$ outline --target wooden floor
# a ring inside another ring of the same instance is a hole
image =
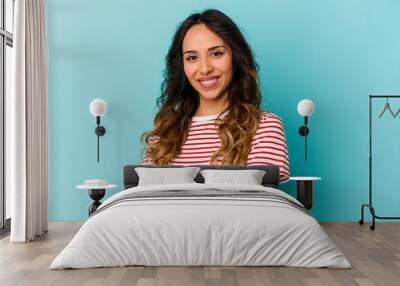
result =
[[[348,270],[334,269],[313,269],[282,267],[127,267],[78,270],[48,270],[49,264],[79,229],[82,223],[49,223],[49,234],[31,243],[9,243],[8,237],[0,241],[0,286],[35,285],[66,285],[70,286],[81,285],[131,285],[142,286],[165,285],[169,286],[190,285],[224,285],[228,286],[241,285],[291,285],[380,285],[385,286],[400,285],[400,223],[382,223],[378,224],[374,232],[369,230],[368,225],[361,226],[356,223],[326,223],[322,225],[332,239],[344,253],[354,267]]]

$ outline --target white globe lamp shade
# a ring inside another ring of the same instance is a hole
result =
[[[104,116],[107,110],[107,105],[105,101],[101,99],[94,99],[90,104],[90,111],[93,116]]]
[[[312,115],[314,111],[314,103],[310,100],[308,99],[304,99],[299,102],[297,107],[298,111],[299,114],[304,117],[308,117]]]

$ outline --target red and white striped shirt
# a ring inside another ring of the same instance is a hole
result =
[[[289,160],[283,122],[279,117],[272,113],[262,112],[261,121],[251,144],[251,149],[248,155],[246,165],[265,165],[269,164],[278,166],[280,170],[280,182],[287,182],[290,176]],[[209,165],[212,154],[218,150],[221,145],[221,141],[217,132],[218,126],[222,119],[216,119],[218,115],[212,115],[208,116],[202,116],[192,117],[187,138],[181,149],[181,153],[172,161],[172,165]],[[146,152],[143,164],[152,164],[151,159]]]

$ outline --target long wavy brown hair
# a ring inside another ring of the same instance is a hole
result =
[[[204,24],[221,38],[232,49],[232,61],[233,73],[232,80],[228,88],[228,112],[223,118],[218,130],[221,141],[221,148],[212,155],[210,164],[224,164],[245,165],[252,141],[258,127],[261,115],[260,105],[261,97],[257,72],[258,66],[253,57],[251,49],[237,26],[228,16],[217,10],[210,9],[200,13],[192,14],[181,23],[174,36],[166,58],[166,68],[164,72],[164,80],[161,86],[161,96],[156,100],[159,110],[155,117],[153,130],[144,133],[141,138],[150,161],[156,165],[167,165],[172,164],[173,159],[180,154],[182,146],[187,138],[191,118],[195,113],[199,105],[199,95],[186,78],[183,67],[183,56],[182,45],[185,34],[191,27],[197,24]]]

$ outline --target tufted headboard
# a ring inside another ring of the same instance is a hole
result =
[[[242,170],[253,169],[267,171],[262,180],[262,185],[268,187],[279,188],[279,167],[272,165],[256,165],[252,166],[234,165],[189,165],[199,167],[202,169],[213,169],[236,170]],[[124,189],[135,187],[138,185],[139,178],[134,168],[141,167],[148,167],[150,168],[159,167],[161,166],[147,165],[128,165],[124,167],[123,173]],[[198,173],[194,180],[198,183],[204,183],[204,179],[200,173]],[[167,166],[163,166],[161,167],[175,168],[186,167],[188,166],[172,165]]]

